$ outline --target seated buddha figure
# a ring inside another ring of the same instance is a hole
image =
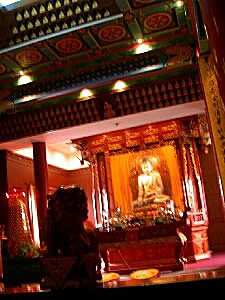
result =
[[[137,200],[133,204],[134,208],[138,207],[142,207],[153,203],[158,204],[163,204],[168,200],[171,198],[167,195],[163,194],[163,190],[164,190],[162,179],[160,174],[158,171],[154,170],[152,165],[149,159],[145,157],[141,160],[141,169],[142,173],[138,177],[138,196]]]

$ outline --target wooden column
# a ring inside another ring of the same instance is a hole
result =
[[[213,57],[216,74],[218,84],[224,107],[225,107],[225,87],[224,83],[225,79],[225,41],[223,37],[225,25],[225,20],[224,16],[225,8],[225,0],[198,0],[203,20],[207,33],[209,41],[209,46]]]
[[[92,194],[93,208],[94,212],[95,226],[100,226],[102,223],[102,217],[101,219],[102,214],[101,197],[99,182],[99,177],[98,173],[97,160],[96,158],[93,158],[93,161],[91,165],[92,179]]]
[[[208,211],[209,223],[209,228],[208,232],[209,236],[209,242],[211,250],[216,251],[225,251],[225,235],[220,233],[225,232],[225,208],[221,196],[219,183],[218,178],[217,168],[215,158],[215,154],[211,146],[207,155],[204,151],[199,151],[199,155],[203,177],[206,195],[206,199]]]
[[[194,138],[189,137],[185,137],[181,144],[182,150],[181,154],[183,155],[181,161],[185,179],[184,181],[187,198],[186,204],[187,206],[187,217],[186,221],[187,225],[184,232],[188,240],[187,246],[185,250],[185,256],[189,261],[193,261],[210,257],[210,252],[208,246],[208,237],[207,233],[208,229],[208,221],[206,204],[205,199],[205,195],[201,172],[200,171],[200,166]]]
[[[212,55],[207,56],[203,56],[198,59],[199,69],[201,74],[202,84],[204,90],[205,96],[205,100],[207,111],[208,118],[209,122],[209,127],[211,132],[218,165],[218,172],[221,179],[223,190],[222,195],[225,190],[225,145],[224,141],[225,129],[225,114],[223,102],[220,92],[217,79],[216,78],[216,74],[213,62]]]
[[[5,150],[0,150],[0,224],[4,224],[6,226],[6,230],[7,230],[8,220],[8,197],[7,199],[6,194],[8,191],[8,186],[7,167],[7,151]]]
[[[44,240],[43,231],[44,221],[45,215],[47,211],[47,205],[48,183],[48,172],[46,156],[46,146],[44,142],[36,142],[38,143],[33,143],[33,153],[34,161],[33,159],[34,167],[35,184],[36,190],[37,210],[39,226],[40,234],[40,238],[41,244],[42,244]]]
[[[201,56],[198,61],[205,95],[207,108],[214,142],[215,144],[215,152],[216,152],[219,170],[223,188],[223,192],[225,192],[225,161],[224,157],[225,153],[225,145],[224,141],[225,129],[225,84],[224,86],[225,78],[225,41],[223,37],[225,25],[225,20],[224,16],[225,8],[225,0],[198,0],[202,17],[207,33],[209,42],[209,46],[211,54],[208,56]]]
[[[99,178],[99,182],[101,197],[102,214],[101,218],[102,216],[103,227],[107,227],[108,225],[109,214],[110,206],[109,208],[108,193],[107,178],[105,162],[105,156],[103,152],[97,154],[97,163]]]

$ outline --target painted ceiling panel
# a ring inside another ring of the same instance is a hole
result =
[[[143,74],[163,69],[169,75],[168,68],[194,63],[194,37],[190,23],[188,1],[184,0],[179,8],[174,0],[109,0],[105,1],[99,0],[48,0],[31,2],[21,1],[23,5],[11,11],[0,9],[0,30],[6,33],[0,39],[0,91],[7,88],[8,100],[17,103],[28,103],[40,98],[43,93],[54,93],[59,90],[64,91],[71,88],[79,89],[87,85],[91,86],[106,83],[120,78]],[[30,83],[21,85],[20,80],[21,71],[30,77]],[[141,39],[147,48],[143,53],[136,50],[138,46],[137,39]],[[152,57],[156,58],[156,63],[147,63]],[[180,45],[176,49],[170,48],[175,45]]]

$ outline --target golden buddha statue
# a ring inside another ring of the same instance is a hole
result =
[[[133,208],[143,207],[153,203],[156,204],[165,204],[166,200],[170,200],[170,196],[163,194],[164,187],[160,173],[156,170],[154,170],[152,165],[149,159],[145,157],[141,160],[141,169],[142,173],[138,177],[138,196],[137,200],[133,202]]]

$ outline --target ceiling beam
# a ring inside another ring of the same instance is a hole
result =
[[[90,22],[77,26],[70,28],[65,29],[58,32],[57,32],[39,37],[34,39],[17,44],[7,48],[1,49],[0,50],[0,54],[1,54],[15,50],[22,48],[26,46],[29,46],[36,43],[53,38],[76,31],[93,26],[94,26],[111,21],[118,19],[123,18],[123,14],[121,13],[113,16],[111,16],[101,19]]]

